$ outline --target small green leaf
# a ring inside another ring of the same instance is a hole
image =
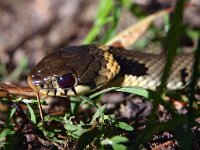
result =
[[[14,101],[18,102],[21,101],[27,104],[27,103],[31,104],[29,103],[34,104],[38,104],[38,100],[36,99],[30,99],[32,100],[26,99],[22,99],[22,98]],[[42,99],[40,99],[41,105],[48,105],[46,101]]]
[[[26,103],[30,114],[31,116],[31,120],[35,125],[36,123],[36,117],[32,108],[31,107],[28,103]]]
[[[126,8],[130,8],[131,6],[132,1],[130,0],[121,0],[122,5]]]
[[[128,140],[126,137],[119,136],[115,136],[111,138],[112,144],[112,148],[115,150],[127,150],[127,147],[120,143],[124,143],[129,141]]]
[[[118,127],[127,131],[133,131],[135,129],[133,127],[128,124],[124,122],[119,122],[117,125]]]
[[[52,139],[54,137],[55,133],[49,131],[43,130],[44,135],[50,139]]]
[[[74,96],[70,97],[70,109],[72,114],[75,114],[77,111],[80,104],[80,103],[77,99],[77,97],[72,97]]]
[[[93,116],[92,120],[91,120],[90,124],[93,124],[96,120],[96,119],[100,117],[101,118],[103,118],[104,114],[104,112],[106,108],[107,105],[102,105],[104,106],[99,107],[96,112]]]
[[[14,107],[13,110],[12,108],[9,116],[9,120],[12,119],[12,118],[14,115],[16,111],[16,109]]]
[[[95,39],[100,33],[104,25],[108,23],[108,22],[112,23],[112,19],[109,18],[111,18],[110,16],[111,12],[115,9],[114,5],[114,1],[112,0],[102,0],[100,1],[99,2],[99,7],[98,7],[96,19],[92,28],[84,40],[83,44],[88,44],[92,43]]]
[[[1,140],[7,136],[7,135],[11,135],[15,134],[15,131],[12,130],[14,129],[6,128],[0,133],[0,140]]]
[[[154,92],[150,90],[147,90],[143,88],[139,87],[128,86],[126,87],[114,87],[105,89],[95,93],[94,94],[89,96],[90,99],[91,97],[91,99],[96,97],[97,96],[110,91],[117,91],[129,93],[134,94],[141,96],[142,96],[148,99],[149,98],[151,98],[151,95],[155,93]]]
[[[85,96],[79,96],[81,100],[82,98],[83,102],[81,103],[85,103],[86,102],[92,105],[93,106],[95,106],[98,110],[98,107],[94,101],[89,98]]]
[[[111,138],[111,141],[115,143],[121,143],[128,142],[128,139],[125,137],[119,136],[115,136]]]
[[[112,147],[114,150],[127,150],[127,147],[121,144],[113,144]]]
[[[68,123],[70,124],[65,124],[64,127],[67,131],[67,134],[70,136],[75,137],[73,138],[78,139],[85,130],[79,125],[75,125]]]
[[[106,139],[102,141],[101,142],[102,146],[104,146],[108,145],[113,146],[111,147],[115,150],[127,150],[127,147],[121,143],[129,142],[127,141],[129,140],[125,137],[119,136],[115,136],[110,139]]]

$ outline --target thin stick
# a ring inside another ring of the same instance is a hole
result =
[[[171,146],[176,143],[174,142],[176,141],[171,140],[169,141],[167,141],[159,145],[154,148],[150,149],[153,150],[159,150],[166,147],[167,146]]]
[[[40,116],[42,120],[43,124],[44,122],[44,118],[42,108],[40,99],[39,92],[37,92],[37,97],[39,110]]]

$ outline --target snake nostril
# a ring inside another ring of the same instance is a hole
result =
[[[42,84],[40,86],[43,90],[45,86],[46,85]]]

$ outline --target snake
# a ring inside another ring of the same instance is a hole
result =
[[[100,45],[80,45],[78,46],[69,46],[48,54],[31,70],[27,80],[30,87],[42,94],[52,96],[57,96],[64,97],[89,93],[106,87],[119,86],[136,86],[151,90],[155,90],[161,85],[161,79],[166,61],[166,54],[153,54],[123,49],[110,46]],[[194,53],[189,53],[187,54],[182,54],[175,56],[168,79],[165,87],[170,90],[177,90],[185,88],[190,83],[194,58]]]

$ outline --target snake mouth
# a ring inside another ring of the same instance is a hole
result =
[[[76,95],[78,93],[84,91],[88,91],[89,89],[83,86],[77,85],[76,84],[78,83],[75,83],[73,87],[71,84],[71,87],[63,87],[63,88],[59,86],[58,77],[54,76],[52,79],[51,84],[47,85],[46,83],[37,81],[37,84],[32,77],[32,75],[28,75],[27,80],[28,83],[31,88],[36,91],[41,93],[42,94],[52,96],[59,96],[63,97]],[[62,83],[61,81],[60,85]]]
[[[33,90],[38,91],[38,89],[36,88],[32,78],[29,74],[27,80],[29,85]]]

